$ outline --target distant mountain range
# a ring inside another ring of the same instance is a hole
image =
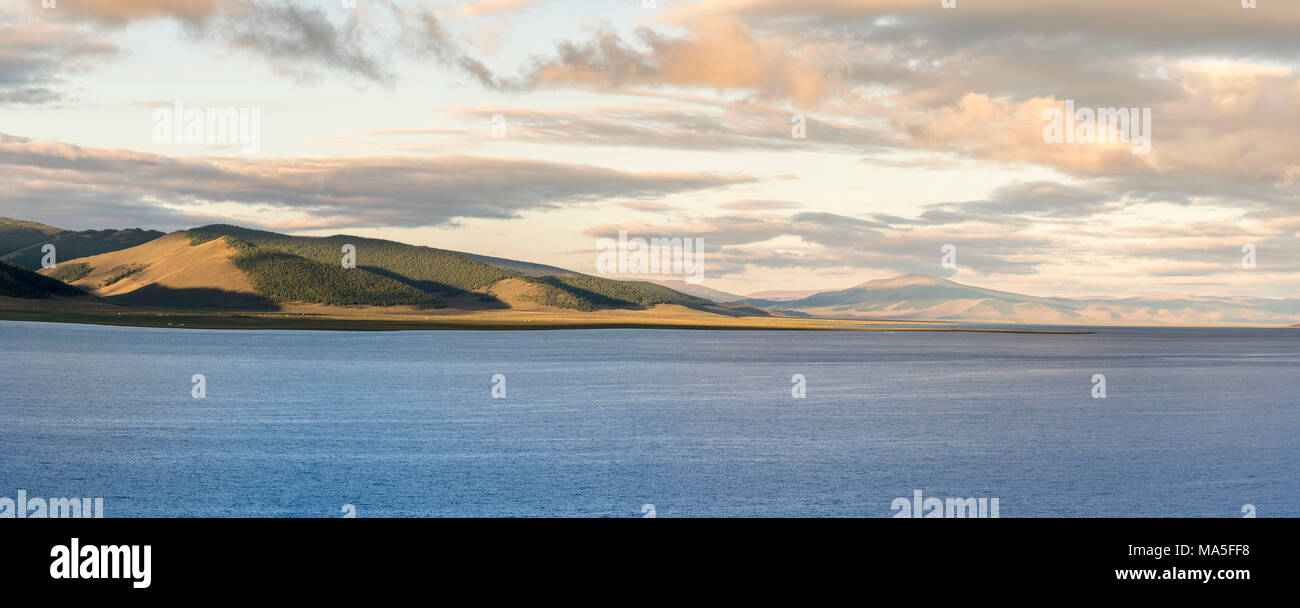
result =
[[[1300,320],[1300,299],[1185,297],[1151,297],[1075,299],[1038,297],[977,287],[919,274],[866,282],[846,289],[818,291],[765,291],[746,297],[680,281],[613,280],[547,265],[354,236],[300,237],[227,225],[212,225],[168,234],[138,229],[73,232],[31,222],[0,218],[0,260],[13,260],[0,266],[0,298],[89,297],[134,307],[189,310],[319,311],[333,307],[374,307],[398,312],[440,309],[475,311],[569,311],[580,314],[606,310],[677,310],[732,317],[816,317],[854,319],[955,321],[1049,324],[1293,324]],[[41,246],[55,243],[59,255],[57,268],[40,270]],[[344,245],[356,247],[356,268],[343,269]]]
[[[1300,299],[1185,297],[1139,297],[1108,299],[1045,298],[970,286],[925,275],[915,274],[895,278],[869,281],[846,289],[826,291],[791,300],[747,298],[742,302],[770,310],[790,310],[818,316],[850,318],[952,320],[987,322],[1090,324],[1128,323],[1157,324],[1270,324],[1291,323],[1300,317]]]
[[[745,298],[755,300],[784,301],[791,301],[806,298],[821,293],[834,290],[769,290],[748,294]]]
[[[966,321],[1000,323],[1068,324],[1276,324],[1291,323],[1300,318],[1300,299],[1197,297],[1146,297],[1077,299],[1038,297],[971,286],[922,274],[914,274],[888,279],[872,280],[846,289],[834,290],[780,290],[759,292],[745,297],[678,281],[657,281],[681,291],[722,303],[743,303],[781,315],[866,319]]]

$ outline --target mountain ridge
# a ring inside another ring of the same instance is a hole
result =
[[[984,322],[1049,323],[1238,324],[1291,323],[1300,316],[1300,299],[1271,298],[1186,296],[1152,297],[1148,296],[1083,299],[1034,296],[973,286],[922,274],[911,274],[887,279],[873,279],[845,289],[822,291],[806,297],[792,300],[746,299],[747,303],[769,310],[787,309],[823,317],[913,319]]]
[[[4,217],[0,217],[0,261],[5,261],[29,270],[40,269],[45,256],[44,245],[55,246],[55,261],[70,260],[135,246],[163,236],[164,232],[134,228],[73,231],[34,222]]]
[[[647,282],[613,280],[544,265],[343,234],[320,237],[301,237],[226,224],[214,224],[171,233],[137,246],[71,260],[40,273],[61,279],[98,297],[120,304],[175,308],[275,310],[287,307],[369,307],[415,311],[442,308],[473,310],[500,309],[594,311],[608,309],[640,310],[661,305],[678,306],[726,316],[748,315],[765,316],[772,314],[757,308],[715,306],[712,302]],[[345,255],[355,255],[355,267],[345,268],[342,263]]]

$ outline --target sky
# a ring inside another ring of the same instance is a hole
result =
[[[1032,295],[1074,297],[1150,295],[1300,297],[1300,2],[1284,0],[1129,0],[698,0],[44,0],[0,0],[0,214],[70,229],[142,227],[168,231],[225,222],[303,235],[353,234],[542,263],[594,274],[602,236],[703,238],[704,286],[733,293],[838,288],[915,272]],[[1137,155],[1131,142],[1051,142],[1043,133],[1052,109],[1063,110],[1069,108],[1150,110],[1150,151]],[[179,104],[189,109],[236,108],[258,116],[256,151],[246,141],[196,142],[159,133],[160,113]],[[955,265],[942,263],[947,244],[955,247]]]

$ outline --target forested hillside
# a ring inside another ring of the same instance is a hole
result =
[[[23,298],[42,298],[56,296],[72,296],[85,295],[81,290],[55,279],[50,278],[0,260],[0,296]]]
[[[275,301],[294,301],[341,305],[409,305],[424,308],[441,307],[445,298],[463,296],[473,292],[490,299],[491,286],[506,279],[516,279],[533,285],[528,298],[539,304],[584,311],[602,308],[639,308],[668,303],[698,306],[709,302],[650,283],[619,281],[573,273],[544,276],[525,275],[501,266],[522,267],[515,261],[492,258],[499,266],[460,253],[378,239],[339,235],[328,237],[298,237],[228,225],[212,225],[186,231],[194,246],[224,237],[237,252],[233,258],[237,267],[248,276],[259,293]],[[355,246],[355,269],[343,269],[344,245]]]
[[[143,230],[134,228],[121,230],[110,229],[100,230],[70,231],[32,222],[0,218],[0,260],[31,270],[39,269],[44,255],[43,246],[48,244],[55,246],[56,262],[75,259],[133,247],[164,236],[163,232],[152,230]]]

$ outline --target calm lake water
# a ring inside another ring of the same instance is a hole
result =
[[[1241,516],[1243,504],[1253,504],[1259,517],[1300,515],[1300,329],[1101,329],[1090,336],[939,332],[801,332],[645,330],[364,332],[230,331],[106,327],[0,321],[0,496],[103,497],[107,517],[246,516],[338,517],[343,504],[355,505],[357,516],[555,516],[638,517],[649,503],[660,517],[733,516],[892,516],[891,503],[920,489],[926,497],[999,498],[1001,516]],[[206,400],[190,397],[194,374],[206,375]],[[1107,399],[1092,399],[1093,374],[1105,374]],[[505,375],[506,399],[492,399],[493,374]],[[806,399],[791,396],[793,374],[806,376]]]

